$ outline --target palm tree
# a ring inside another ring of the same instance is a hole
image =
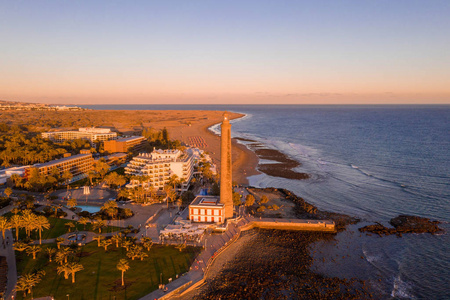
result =
[[[86,226],[88,222],[89,224],[89,219],[84,217],[82,217],[78,220],[78,224],[79,223],[83,225],[84,225],[84,230],[86,230]]]
[[[69,208],[73,208],[73,207],[77,206],[77,200],[72,198],[71,198],[67,200],[67,205]]]
[[[170,198],[170,202],[174,201],[176,196],[176,192],[175,192],[173,187],[169,185],[165,185],[167,186],[164,186],[164,191],[166,192],[167,204],[167,209],[169,206],[169,200]]]
[[[101,235],[97,235],[93,237],[93,240],[96,240],[98,243],[98,247],[100,247],[100,245],[101,241],[105,239],[105,237]]]
[[[70,248],[66,247],[63,248],[62,248],[56,253],[56,257],[55,260],[61,265],[65,263],[67,263],[68,258],[73,252]]]
[[[28,249],[27,247],[26,251],[28,255],[32,254],[33,258],[33,260],[36,259],[36,254],[40,252],[41,250],[41,248],[40,247],[36,245],[31,245],[33,246],[28,246]]]
[[[122,243],[122,247],[123,247],[127,250],[125,251],[129,251],[129,248],[134,244],[131,240],[127,240],[127,239],[123,241]]]
[[[57,237],[59,238],[56,238],[57,247],[59,250],[61,245],[65,240],[65,239],[61,237]]]
[[[64,273],[64,278],[67,279],[68,279],[69,275],[72,275],[72,283],[75,283],[75,276],[76,272],[83,270],[84,270],[84,268],[81,264],[73,262],[69,263],[67,263],[63,265],[59,266],[58,265],[57,272],[59,274]]]
[[[181,252],[186,248],[186,244],[181,244],[175,247],[178,249],[179,249],[180,253]]]
[[[94,230],[98,229],[99,231],[99,233],[101,233],[101,229],[106,225],[104,221],[102,220],[98,220],[94,223],[93,224],[93,230]]]
[[[13,192],[11,188],[9,187],[7,187],[4,191],[5,195],[9,198]]]
[[[73,177],[72,173],[68,171],[65,171],[62,175],[62,177],[61,177],[65,182],[67,185],[69,182]]]
[[[26,274],[17,279],[16,285],[14,290],[17,292],[23,291],[23,297],[25,298],[29,289],[31,292],[31,287],[29,287],[29,283],[27,279],[26,281]]]
[[[118,198],[128,198],[129,194],[128,189],[120,189],[118,192]]]
[[[41,270],[34,274],[30,273],[26,274],[23,274],[19,279],[18,277],[15,289],[17,291],[24,291],[24,297],[25,297],[27,293],[31,293],[32,292],[32,288],[40,282],[42,278],[45,274],[45,271]]]
[[[128,261],[125,259],[120,259],[120,260],[116,267],[118,267],[116,268],[122,272],[122,286],[124,286],[124,272],[126,272],[130,267]]]
[[[105,240],[104,240],[100,242],[100,246],[104,247],[105,251],[107,251],[107,247],[111,245],[112,243],[113,242],[109,239]]]
[[[16,215],[12,215],[9,221],[12,228],[15,228],[16,234],[16,241],[18,241],[19,237],[19,231],[22,226],[22,218],[20,215],[14,214]]]
[[[120,247],[119,246],[120,241],[121,242],[123,238],[121,233],[120,232],[112,236],[111,241],[116,243],[116,248]]]
[[[68,231],[71,232],[71,229],[74,228],[75,228],[75,224],[72,222],[68,222],[64,224],[66,225],[64,226],[68,227]]]
[[[133,260],[137,257],[141,258],[141,253],[143,253],[143,249],[142,247],[137,245],[133,245],[129,250],[127,253],[127,256]]]
[[[46,250],[45,250],[48,255],[49,259],[49,262],[52,262],[52,256],[58,251],[54,248],[46,248]]]
[[[151,251],[150,250],[153,244],[152,239],[148,237],[143,237],[141,240],[143,247],[147,249],[147,251]]]
[[[11,228],[11,224],[6,217],[2,216],[0,216],[0,229],[2,233],[3,241],[5,240],[5,231],[10,229]]]
[[[110,201],[105,202],[101,209],[104,210],[106,210],[110,208],[117,208],[118,206],[116,202],[112,200],[108,200]]]
[[[67,279],[69,278],[69,270],[66,266],[66,264],[63,264],[57,267],[57,273],[58,275],[62,273],[64,273],[64,278]]]
[[[48,229],[50,228],[50,224],[48,220],[45,216],[40,216],[36,217],[34,226],[39,232],[39,243],[42,244],[41,241],[41,234],[43,229]]]
[[[138,259],[139,257],[142,262],[146,257],[149,257],[147,256],[149,255],[144,252],[138,252],[136,256],[137,256]]]
[[[22,212],[22,216],[23,224],[25,228],[27,236],[29,237],[30,235],[31,230],[33,230],[36,217],[36,215],[32,213],[32,211],[28,209],[27,209]]]
[[[87,174],[90,181],[90,184],[92,187],[93,183],[93,178],[95,178],[96,174],[95,172],[91,170],[91,172],[90,170]]]
[[[13,244],[14,251],[15,250],[21,252],[26,250],[29,246],[25,243],[18,241]]]

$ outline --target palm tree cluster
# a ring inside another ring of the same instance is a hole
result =
[[[67,152],[67,150],[58,146],[53,143],[38,136],[32,137],[32,134],[22,133],[17,132],[11,135],[0,135],[0,164],[3,166],[8,167],[12,164],[23,165],[28,165],[36,163],[41,163],[49,161]]]
[[[24,274],[20,277],[18,279],[16,284],[15,291],[23,291],[24,293],[24,298],[29,292],[31,295],[32,289],[32,288],[40,282],[45,274],[45,271],[42,270],[35,273],[30,273]]]
[[[78,272],[85,269],[84,268],[80,263],[73,262],[69,262],[61,265],[57,267],[57,273],[59,274],[63,273],[64,274],[64,278],[67,279],[69,278],[69,275],[72,275],[72,283],[75,283],[75,276],[76,272]]]
[[[136,203],[147,204],[159,202],[159,199],[157,193],[157,188],[152,187],[150,183],[150,176],[130,176],[130,182],[138,185],[132,188],[121,189],[118,195],[122,198],[129,198],[135,201]]]
[[[105,182],[111,187],[116,187],[116,188],[125,184],[127,181],[126,177],[122,175],[120,175],[116,172],[112,172],[105,176]]]
[[[143,247],[138,245],[132,245],[127,252],[127,257],[131,258],[133,261],[135,258],[139,258],[140,260],[144,260],[144,258],[148,257],[148,253],[147,255],[143,250]]]
[[[20,240],[19,239],[19,230],[24,227],[27,237],[30,238],[32,232],[35,230],[39,233],[39,243],[42,244],[42,230],[50,228],[50,224],[48,220],[45,216],[39,215],[34,214],[31,210],[27,209],[22,211],[22,214],[13,214],[8,220],[5,216],[0,216],[0,229],[2,233],[3,239],[5,236],[5,232],[6,230],[14,228],[16,232],[16,241]]]

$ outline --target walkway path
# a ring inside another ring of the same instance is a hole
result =
[[[237,238],[240,232],[240,227],[243,226],[249,222],[245,217],[235,222],[229,222],[227,230],[221,234],[209,234],[205,237],[206,241],[205,244],[206,248],[201,252],[194,262],[190,271],[183,276],[166,285],[168,289],[167,291],[157,290],[141,298],[141,300],[150,300],[162,298],[168,299],[176,296],[176,291],[179,289],[181,291],[192,286],[201,284],[204,278],[205,271],[219,253],[224,250],[233,238]]]
[[[0,215],[3,215],[9,212],[13,209],[14,209],[15,206],[11,204],[1,209],[0,210]]]
[[[7,263],[8,267],[7,282],[6,290],[4,299],[8,299],[7,300],[15,298],[15,294],[14,290],[17,280],[17,274],[16,267],[15,254],[13,248],[13,237],[10,230],[5,231],[5,238],[10,241],[7,246],[5,242],[5,249],[0,243],[0,256],[5,256]],[[0,241],[2,238],[0,234]]]

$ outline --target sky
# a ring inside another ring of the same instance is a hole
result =
[[[343,0],[285,1],[281,0],[173,1],[80,1],[0,0],[0,100],[69,104],[331,104],[450,104],[450,0],[407,0],[347,1]]]

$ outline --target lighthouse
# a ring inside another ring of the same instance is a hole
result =
[[[220,180],[220,202],[224,204],[225,208],[225,219],[233,217],[233,210],[232,187],[232,169],[231,136],[231,125],[229,121],[229,116],[226,111],[223,115],[223,120],[221,126],[221,157]]]

